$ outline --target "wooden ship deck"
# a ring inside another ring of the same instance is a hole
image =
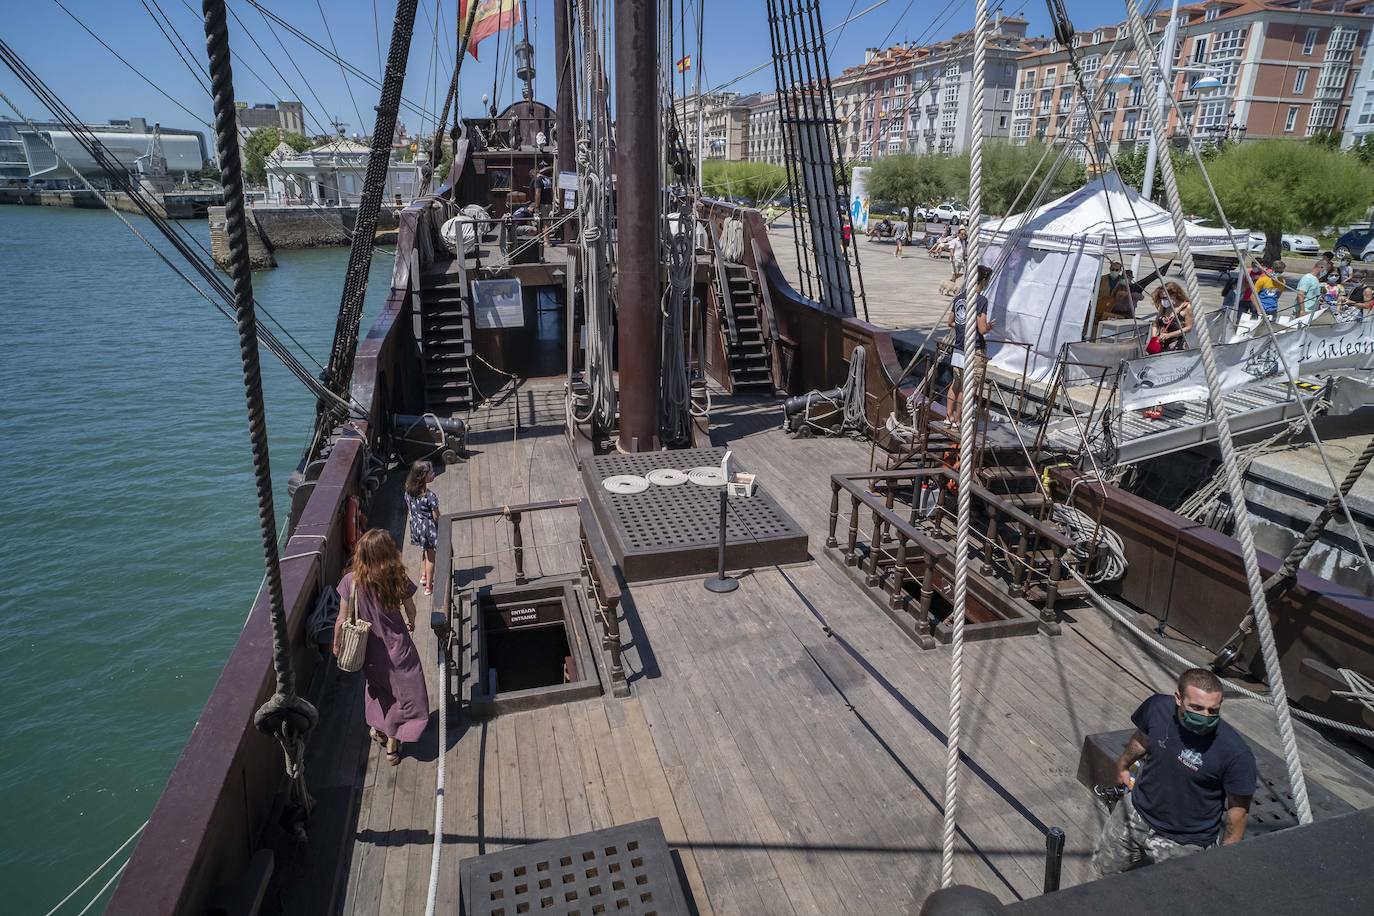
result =
[[[939,885],[949,647],[923,650],[901,632],[824,549],[831,473],[868,470],[870,447],[848,439],[789,440],[779,429],[776,400],[721,397],[713,417],[719,436],[810,535],[810,561],[748,570],[733,595],[707,593],[698,577],[632,584],[620,604],[628,698],[613,696],[603,664],[601,697],[483,719],[450,717],[438,912],[459,913],[459,862],[467,857],[652,817],[658,817],[698,913],[889,913],[906,911]],[[1065,830],[1064,887],[1092,879],[1089,859],[1104,813],[1075,775],[1085,735],[1127,727],[1131,710],[1150,693],[1171,690],[1172,675],[1099,611],[1085,605],[1064,615],[1062,632],[973,642],[966,645],[963,791],[955,879],[1012,902],[1042,893],[1046,828]],[[318,804],[311,829],[322,843],[276,853],[282,911],[292,913],[423,914],[434,831],[437,719],[395,768],[367,738],[361,714],[362,679],[329,667],[318,700],[327,717],[311,742],[307,769]],[[468,460],[444,469],[435,485],[444,513],[584,496],[564,433],[562,384],[533,384],[472,415]],[[500,516],[453,524],[454,574],[459,585],[514,580],[509,525]],[[1351,750],[1298,725],[1307,775],[1356,808],[1374,805],[1374,778]],[[526,573],[534,580],[579,569],[577,512],[557,510],[529,514],[524,539]],[[1254,746],[1279,751],[1270,710],[1262,704],[1231,698],[1224,712]],[[427,628],[423,605],[415,635],[428,673],[432,704],[441,695],[434,633]],[[372,522],[404,534],[404,507],[397,493],[382,494]],[[1172,633],[1163,638],[1177,650],[1204,660],[1209,653]],[[407,544],[405,557],[418,581],[419,551]]]

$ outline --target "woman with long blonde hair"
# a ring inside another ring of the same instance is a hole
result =
[[[373,528],[359,538],[349,569],[339,583],[340,610],[335,629],[334,650],[336,657],[342,648],[343,625],[356,603],[356,617],[370,622],[363,671],[366,682],[365,715],[372,739],[384,747],[389,764],[399,764],[401,744],[418,740],[428,724],[430,713],[426,683],[419,655],[412,638],[417,612],[412,596],[417,591],[404,566],[401,555],[388,531]]]

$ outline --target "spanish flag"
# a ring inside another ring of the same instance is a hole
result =
[[[480,41],[487,37],[500,31],[511,27],[520,21],[520,9],[518,0],[476,0],[477,6],[472,31],[468,41],[468,50],[474,60],[478,59],[477,48]],[[460,0],[460,21],[466,22],[469,0]]]
[[[676,62],[676,68],[677,72],[682,73],[691,69],[692,65],[692,59],[690,55],[687,55]]]

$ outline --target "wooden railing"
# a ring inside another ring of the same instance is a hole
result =
[[[254,713],[274,691],[269,598],[261,591],[153,811],[148,824],[107,907],[106,913],[148,915],[206,912],[246,892],[245,883],[261,884],[271,872],[270,853],[275,810],[285,785],[280,746],[253,726]],[[380,447],[392,412],[419,413],[423,404],[408,296],[417,247],[433,251],[428,206],[417,203],[403,213],[389,299],[358,350],[350,396],[369,414],[336,443],[313,483],[282,553],[283,596],[299,691],[309,692],[321,655],[303,637],[305,622],[322,590],[339,581],[345,563],[344,526],[350,498],[367,499],[362,481],[369,469],[369,456]]]
[[[450,585],[436,590],[431,608],[431,627],[442,641],[453,636],[453,581],[456,560],[453,547],[452,531],[454,523],[486,518],[503,518],[511,525],[511,554],[516,582],[521,585],[528,581],[525,569],[524,519],[531,513],[576,507],[579,518],[579,575],[583,580],[584,593],[596,621],[600,624],[602,649],[606,654],[613,695],[624,697],[629,695],[622,657],[622,644],[619,627],[619,606],[621,597],[615,565],[590,508],[583,499],[559,499],[511,506],[494,507],[440,515],[436,558],[435,581]]]
[[[849,494],[848,529],[842,555],[847,566],[865,565],[867,585],[882,588],[884,575],[892,609],[900,607],[913,543],[917,548],[924,566],[920,606],[914,616],[917,635],[930,633],[928,589],[933,595],[935,567],[944,562],[943,575],[952,575],[952,552],[946,545],[954,539],[958,497],[946,485],[957,480],[956,472],[942,467],[904,469],[866,474],[832,475],[828,547],[838,547],[842,492]],[[1068,578],[1074,542],[1053,526],[1036,518],[976,483],[970,488],[974,513],[981,523],[971,534],[980,552],[978,574],[1004,580],[1009,597],[1029,600],[1036,596],[1042,623],[1053,624],[1061,585]],[[871,534],[864,551],[859,550],[860,508],[868,510],[872,518]],[[922,486],[932,495],[930,504],[922,508]],[[910,489],[911,499],[899,502],[902,493]]]

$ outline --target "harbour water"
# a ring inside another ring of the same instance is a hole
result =
[[[0,487],[3,491],[0,669],[0,807],[9,822],[0,846],[0,884],[6,891],[3,912],[43,914],[146,820],[244,621],[262,574],[236,329],[106,212],[0,206],[0,431]],[[332,338],[347,250],[280,252],[278,270],[254,274],[256,297],[323,363]],[[277,506],[284,511],[286,479],[300,455],[313,414],[312,398],[274,358],[264,352],[263,365]],[[374,258],[364,329],[383,303],[392,261],[380,252]],[[76,914],[123,861],[123,854],[62,911]],[[208,249],[208,226],[202,221],[181,224]]]

